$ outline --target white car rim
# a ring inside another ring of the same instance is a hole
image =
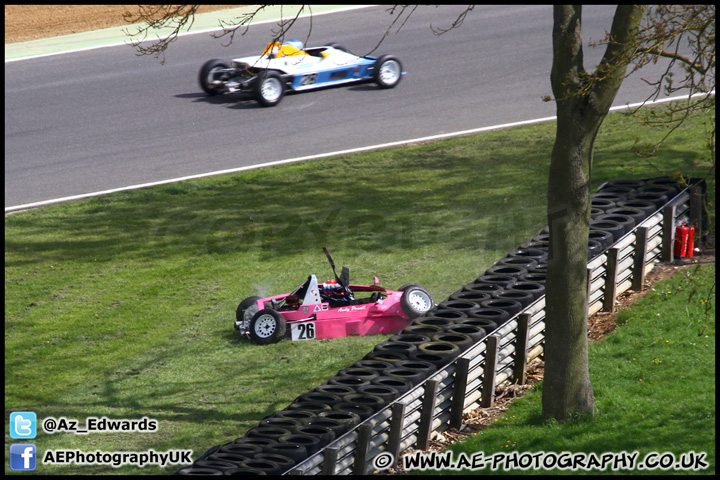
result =
[[[280,98],[282,90],[282,86],[279,79],[275,78],[269,78],[264,80],[261,86],[261,94],[264,99],[270,102],[273,102]]]
[[[277,326],[275,318],[271,315],[267,314],[259,317],[255,323],[254,329],[257,336],[261,338],[267,338],[271,336],[275,331]]]
[[[416,311],[422,313],[428,311],[431,307],[432,302],[429,296],[423,292],[419,290],[411,290],[408,294],[408,301],[411,307]]]
[[[390,85],[396,83],[400,75],[400,69],[399,65],[396,61],[390,60],[382,64],[380,71],[380,78],[384,84]]]

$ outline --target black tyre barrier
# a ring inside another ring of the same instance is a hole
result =
[[[371,416],[375,412],[372,408],[366,405],[355,403],[341,402],[340,404],[336,404],[332,409],[336,411],[353,413],[359,416],[362,421]]]
[[[418,346],[418,351],[421,352],[435,354],[447,358],[449,362],[460,353],[460,348],[454,344],[445,342],[431,341]]]
[[[383,370],[392,367],[394,363],[377,360],[360,360],[351,365],[354,366],[368,368],[381,372]],[[401,337],[401,335],[399,334],[389,338],[392,340],[401,341],[405,341],[410,343],[414,343],[412,340],[413,334],[408,334],[406,339],[402,340],[396,339],[393,337]]]
[[[307,435],[311,435],[320,438],[321,444],[325,445],[333,441],[336,437],[334,431],[330,428],[320,425],[308,425],[295,429],[295,433]]]
[[[422,317],[416,320],[416,325],[427,326],[433,326],[441,328],[442,332],[448,326],[455,323],[453,320],[445,318],[431,317]],[[468,317],[464,314],[456,318],[460,319]]]
[[[496,275],[509,276],[516,277],[525,273],[527,273],[527,269],[519,265],[514,265],[503,263],[499,263],[492,266],[485,271],[485,275]],[[508,260],[514,260],[519,258],[515,257],[513,258],[508,258]],[[525,259],[520,258],[519,260],[524,261]]]
[[[427,335],[424,335],[408,333],[401,333],[390,337],[391,340],[404,342],[411,343],[417,346],[418,345],[427,341],[431,338]],[[387,365],[387,366],[377,370],[380,371],[394,366],[386,362],[381,362]],[[400,362],[405,361],[401,360]]]
[[[646,182],[644,180],[624,179],[615,180],[609,181],[601,185],[597,190],[602,191],[608,188],[619,187],[623,187],[633,189],[643,186]]]
[[[521,248],[521,247],[514,250],[507,254],[505,258],[528,258],[536,260],[538,264],[546,262],[548,254],[545,250],[529,248]]]
[[[643,200],[648,201],[654,204],[657,210],[660,208],[669,201],[668,195],[660,193],[639,192],[635,192],[628,195],[629,200]]]
[[[268,426],[284,428],[290,430],[294,427],[300,426],[304,425],[299,421],[294,419],[288,418],[273,417],[269,417],[261,420],[259,423],[260,426]]]
[[[297,463],[298,463],[304,460],[308,457],[308,451],[305,445],[297,443],[277,443],[269,449],[266,453],[281,455],[288,458]]]
[[[546,280],[546,273],[528,273],[519,277],[518,276],[518,280],[522,282],[533,282],[540,283],[544,284]],[[503,298],[501,297],[493,296],[496,298]],[[511,299],[513,298],[508,298]]]
[[[503,290],[494,294],[493,293],[493,298],[505,300],[510,300],[519,302],[522,306],[524,308],[531,304],[534,300],[534,296],[532,294],[525,292]],[[536,276],[536,277],[543,276],[543,282],[538,282],[543,284],[545,274],[535,273],[537,274],[530,274],[530,273],[523,276],[523,277]],[[521,281],[529,281],[524,278],[520,278]]]
[[[252,458],[252,456],[238,454],[232,453],[228,453],[216,452],[208,457],[206,461],[216,461],[220,462],[229,463],[236,467],[241,465],[248,460]]]
[[[277,441],[281,436],[286,435],[292,433],[292,431],[288,429],[279,427],[268,426],[262,427],[258,426],[250,429],[245,435],[247,437],[254,437],[265,438]]]
[[[422,352],[416,352],[411,356],[411,360],[416,360],[425,362],[430,363],[434,365],[438,368],[440,368],[447,364],[452,359],[449,357],[432,353]]]
[[[364,393],[356,393],[344,397],[344,401],[348,403],[355,403],[369,406],[373,411],[377,411],[381,409],[387,402],[382,398],[378,396],[372,394]],[[365,387],[372,387],[370,385]]]
[[[498,308],[504,310],[509,313],[511,317],[518,313],[522,311],[523,306],[520,302],[512,300],[506,299],[490,299],[492,300],[487,300],[481,303],[481,307],[492,308]]]
[[[623,234],[630,232],[634,228],[636,224],[635,219],[631,216],[619,214],[605,214],[598,217],[597,220],[607,220],[614,221],[618,223],[623,226]]]
[[[610,220],[591,220],[590,225],[590,230],[597,230],[606,231],[612,234],[613,238],[613,243],[617,242],[623,235],[624,227],[617,222]]]
[[[399,396],[399,391],[395,388],[385,385],[378,385],[373,384],[357,388],[359,393],[373,395],[378,397],[383,400],[385,404],[389,403],[393,400]],[[410,362],[413,360],[402,361],[405,362]],[[433,364],[433,369],[437,368]]]
[[[627,208],[625,207],[637,208],[645,212],[648,216],[652,214],[659,209],[656,207],[654,202],[638,199],[628,199],[617,204],[617,208]]]
[[[528,273],[541,273],[546,274],[547,272],[547,263],[539,263],[536,267],[532,267],[534,268],[528,270]]]
[[[365,355],[364,359],[368,359],[384,361],[391,363],[409,358],[405,354],[398,352],[383,351],[381,352],[373,351]]]
[[[232,442],[221,446],[218,452],[227,453],[231,453],[235,454],[244,455],[250,457],[263,452],[262,448],[258,446],[254,445],[236,443]],[[286,427],[280,427],[283,428],[288,428]]]
[[[498,285],[502,288],[507,288],[512,285],[516,282],[516,278],[512,276],[508,275],[494,275],[483,275],[477,278],[474,283],[477,284],[485,284]]]
[[[534,259],[525,257],[504,257],[498,261],[496,265],[501,265],[499,264],[518,266],[524,268],[527,272],[527,270],[536,266],[538,262]],[[533,240],[536,242],[546,242],[549,240]],[[520,247],[526,249],[529,247],[524,247]],[[544,237],[547,234],[543,234]]]
[[[277,441],[270,438],[260,437],[248,437],[246,433],[246,436],[236,439],[233,443],[244,444],[248,444],[257,446],[261,448],[263,452],[267,452],[276,445],[277,445]]]
[[[427,325],[413,324],[403,329],[401,333],[406,334],[413,334],[429,336],[438,333],[440,333],[445,330],[441,327],[433,325]]]
[[[607,215],[612,214],[616,214],[625,215],[630,217],[634,220],[636,225],[640,223],[647,218],[647,214],[642,210],[637,208],[629,207],[617,207],[610,209],[606,212]]]
[[[323,393],[315,391],[311,391],[298,397],[297,398],[294,403],[305,402],[318,402],[325,405],[331,406],[342,401],[342,397],[340,395],[327,393]],[[286,418],[281,420],[296,422],[290,429],[292,430],[292,427],[300,427],[304,425],[296,420]],[[277,418],[274,422],[278,422]]]
[[[487,335],[498,328],[498,323],[488,319],[482,318],[468,318],[458,325],[470,325],[478,327],[484,329]]]
[[[536,299],[545,294],[545,288],[544,284],[536,282],[519,282],[513,286],[509,291],[519,291],[529,293]]]
[[[423,321],[424,318],[438,318],[447,319],[451,321],[455,321],[466,316],[465,310],[460,310],[460,307],[467,307],[467,304],[474,302],[458,302],[454,304],[457,308],[452,309],[450,308],[435,308],[427,312],[427,314],[420,318],[416,319],[418,323]]]
[[[197,460],[192,465],[193,467],[202,468],[211,468],[219,470],[224,471],[228,469],[237,467],[237,465],[233,463],[216,460]]]
[[[278,464],[269,460],[255,459],[250,459],[245,462],[244,466],[248,468],[263,471],[267,475],[278,475],[284,472],[283,468]]]
[[[482,301],[490,298],[492,296],[488,293],[484,293],[464,291],[463,290],[452,293],[449,298],[452,300],[455,300],[471,302],[479,304]]]
[[[348,428],[347,424],[335,419],[318,417],[317,419],[310,423],[310,425],[321,426],[331,429],[335,435],[336,438],[342,435],[347,432]]]
[[[307,456],[311,456],[313,455],[322,448],[320,438],[311,435],[295,433],[291,433],[280,438],[278,443],[293,444],[298,444],[304,446],[307,451]]]
[[[179,469],[175,474],[182,475],[224,475],[223,470],[206,467],[199,467],[189,466]]]
[[[538,240],[522,243],[519,247],[527,249],[547,251],[549,248],[549,241],[545,240],[542,241]],[[529,271],[534,267],[531,267],[527,269]]]
[[[477,326],[466,324],[455,324],[447,327],[446,331],[449,333],[457,333],[469,336],[476,343],[484,338],[488,333],[482,328]]]
[[[682,188],[678,181],[670,177],[657,177],[659,178],[650,179],[646,181],[646,185],[664,185],[669,187],[674,190],[669,194],[673,197],[680,193]]]
[[[610,200],[602,198],[593,198],[591,201],[591,208],[596,208],[600,209],[604,211],[608,209],[616,207],[616,203]]]
[[[217,445],[210,448],[203,453],[196,461],[203,460],[207,459],[207,457],[214,453],[218,452],[219,450],[223,445]]]
[[[342,397],[342,396],[356,391],[353,387],[340,385],[324,384],[314,388],[313,391],[335,395]],[[308,420],[302,423],[307,424],[312,422],[316,417],[317,419],[317,414],[313,414],[313,419],[308,419]]]
[[[607,200],[616,203],[627,198],[627,193],[611,192],[605,191],[593,193],[591,198],[594,200],[597,199]]]
[[[588,260],[592,259],[603,251],[602,245],[597,241],[595,240],[589,239],[588,242]]]
[[[665,195],[668,199],[672,198],[677,195],[678,191],[678,187],[659,183],[646,183],[646,185],[639,187],[636,191],[644,194],[648,193]]]
[[[488,293],[492,294],[494,292],[502,289],[503,287],[499,285],[495,284],[491,284],[477,283],[472,282],[472,283],[467,284],[463,287],[462,291],[466,291],[476,293]]]
[[[394,367],[385,371],[385,376],[399,378],[406,380],[410,382],[414,385],[418,383],[425,378],[424,374],[423,372],[407,368],[399,367]],[[421,346],[429,344],[434,342],[426,342],[426,344],[421,344]]]
[[[245,467],[241,467],[235,468],[225,471],[225,475],[241,476],[254,475],[267,475],[264,471],[244,466]]]
[[[376,345],[373,350],[379,352],[389,351],[392,352],[398,352],[403,354],[407,356],[415,350],[416,346],[410,343],[403,342],[399,342],[387,340]]]
[[[439,316],[442,318],[447,318],[454,320],[462,317],[457,317],[455,312],[463,312],[479,306],[477,303],[470,301],[466,301],[449,299],[440,303],[435,311],[428,312],[427,316]],[[441,315],[437,315],[438,312]]]
[[[474,340],[470,336],[456,333],[447,332],[445,333],[439,334],[432,337],[433,341],[440,342],[445,342],[450,343],[456,345],[460,348],[460,352],[465,350],[474,344]]]
[[[310,411],[298,409],[287,409],[276,412],[268,417],[279,418],[289,418],[297,420],[304,424],[307,424],[316,418],[317,418],[318,414]],[[333,392],[328,389],[327,393],[331,393],[338,394],[338,391]],[[318,389],[324,386],[320,386],[315,389],[322,392]]]
[[[327,384],[347,386],[354,388],[356,388],[360,386],[369,384],[371,382],[368,379],[356,376],[344,375],[337,375],[328,380]],[[383,354],[388,354],[391,352],[377,352]]]
[[[437,367],[434,363],[415,359],[412,359],[400,362],[399,361],[397,368],[405,368],[416,371],[421,372],[426,376],[429,376],[437,370]]]
[[[531,236],[531,241],[549,241],[549,231],[541,231],[537,233],[532,237]]]
[[[321,413],[318,417],[318,419],[330,419],[338,421],[344,424],[348,430],[359,424],[361,421],[360,416],[354,413],[350,412],[342,412],[333,410],[333,411]],[[383,378],[382,376],[377,378]]]
[[[601,215],[605,213],[605,210],[599,208],[593,207],[591,207],[590,211],[591,219],[595,219],[598,215]],[[616,208],[618,207],[614,207],[612,208]]]
[[[337,375],[344,376],[356,376],[370,380],[379,375],[378,370],[366,367],[359,367],[352,366],[345,368],[338,371]],[[386,361],[382,363],[387,363]]]
[[[604,230],[592,230],[592,228],[589,232],[589,239],[597,241],[601,244],[603,250],[605,250],[611,246],[614,242],[612,233]]]
[[[294,402],[289,405],[286,409],[295,410],[304,410],[312,412],[316,414],[331,409],[329,405],[320,402],[306,401],[300,402]],[[347,377],[350,378],[356,378],[354,377]]]
[[[255,455],[254,459],[269,461],[278,464],[284,472],[293,467],[297,462],[284,455],[277,454],[263,453]]]
[[[510,316],[506,311],[495,308],[481,307],[472,311],[471,310],[469,317],[472,318],[482,318],[493,321],[499,326],[506,322],[510,317]],[[457,323],[468,323],[464,321],[461,321]],[[525,292],[528,293],[533,293],[529,292]]]

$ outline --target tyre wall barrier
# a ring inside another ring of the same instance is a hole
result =
[[[386,352],[371,352],[355,366],[371,364],[378,367],[378,378],[398,382],[398,396],[394,399],[384,396],[383,401],[366,402],[355,409],[362,414],[360,421],[348,423],[348,429],[329,443],[321,444],[315,453],[302,460],[295,458],[284,474],[327,475],[370,474],[376,469],[373,460],[382,452],[391,453],[392,462],[382,468],[396,465],[402,451],[411,447],[425,451],[433,435],[462,426],[462,415],[479,407],[493,406],[495,387],[506,382],[525,384],[527,364],[542,355],[544,343],[545,298],[544,292],[520,311],[513,314],[496,328],[467,342],[463,337],[458,343],[443,342],[432,337],[451,339],[456,332],[450,327],[466,325],[469,317],[451,318],[443,325],[424,331],[423,320],[434,318],[439,306],[416,319],[407,329],[396,335],[425,336],[432,339],[412,346],[450,345],[445,350],[459,353],[449,358],[443,356],[442,351],[424,347],[406,355],[403,349]],[[598,188],[597,203],[606,207],[593,215],[601,215],[625,199],[661,194],[670,200],[647,213],[644,219],[636,218],[634,227],[602,248],[596,256],[588,261],[588,316],[600,310],[613,311],[616,295],[629,289],[641,290],[646,275],[659,261],[672,261],[675,225],[688,220],[700,232],[707,223],[696,197],[704,195],[706,189],[702,179],[691,179],[689,188],[665,189],[658,193],[652,188],[637,192],[644,186],[656,183],[664,186],[672,185],[668,178],[609,182]],[[528,258],[529,273],[536,275],[535,282],[544,285],[546,258],[536,249],[548,245],[533,241],[534,248],[519,247],[495,265],[517,265],[524,262],[515,258]],[[341,371],[324,385],[345,385],[356,390],[368,388],[368,380],[349,381]],[[409,375],[413,359],[422,355],[422,351],[438,370],[424,369],[422,375]],[[457,300],[458,295],[469,291],[467,286],[487,283],[483,277],[481,282],[472,282],[450,296],[445,302]],[[275,417],[298,406],[294,404],[270,417]],[[247,440],[247,434],[234,442],[241,443]],[[383,362],[392,366],[382,370]],[[548,234],[545,227],[538,235]],[[346,402],[350,412],[354,404]],[[493,275],[486,272],[477,278]],[[369,385],[384,384],[375,380]],[[248,432],[258,431],[256,426]]]

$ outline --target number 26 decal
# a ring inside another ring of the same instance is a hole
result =
[[[306,86],[315,84],[317,79],[317,74],[313,73],[313,74],[304,75],[301,79],[300,84],[300,86]]]
[[[309,323],[302,323],[292,324],[291,330],[292,336],[292,341],[301,340],[311,340],[315,338],[315,324],[311,322]]]

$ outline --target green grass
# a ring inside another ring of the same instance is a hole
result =
[[[590,372],[595,396],[595,416],[563,424],[541,420],[542,384],[517,401],[490,427],[449,448],[457,459],[463,452],[470,457],[480,451],[485,458],[497,453],[516,454],[546,452],[595,453],[600,459],[604,453],[639,452],[638,461],[653,452],[674,454],[676,460],[689,452],[706,453],[705,461],[710,467],[696,472],[669,470],[665,473],[715,474],[715,264],[683,268],[678,275],[656,284],[653,289],[630,308],[619,312],[617,329],[605,339],[591,344],[589,355]],[[657,470],[607,470],[540,470],[532,472],[556,474],[663,473]],[[497,470],[492,473],[523,473],[515,470]],[[443,473],[471,473],[465,471]]]
[[[549,123],[405,147],[337,157],[113,194],[16,213],[5,217],[5,389],[6,431],[10,411],[34,410],[40,419],[52,416],[84,420],[89,416],[136,419],[146,416],[160,421],[155,433],[73,435],[40,433],[35,440],[41,455],[46,449],[73,448],[88,451],[193,449],[196,457],[209,447],[236,439],[260,420],[363,356],[386,337],[378,336],[259,346],[238,338],[232,327],[236,305],[248,295],[288,292],[310,273],[332,277],[321,248],[329,247],[338,266],[348,265],[354,283],[371,282],[374,274],[390,289],[407,282],[422,282],[439,302],[544,226],[548,162],[555,126]],[[661,175],[655,166],[636,160],[629,151],[630,133],[639,134],[637,121],[619,114],[609,116],[596,143],[593,187],[614,178],[644,178]],[[705,176],[709,168],[701,119],[683,130],[654,162],[666,172],[682,171],[684,175]],[[39,466],[39,473],[155,473],[175,471],[156,467]],[[13,441],[6,432],[6,449]]]

